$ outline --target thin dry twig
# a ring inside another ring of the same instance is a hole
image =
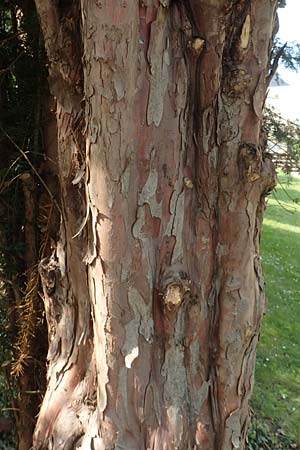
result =
[[[55,198],[49,188],[36,169],[26,154],[19,146],[4,129],[0,126],[1,130],[8,139],[15,147],[21,154],[28,164],[39,180],[49,195],[59,212],[62,214],[61,210]]]

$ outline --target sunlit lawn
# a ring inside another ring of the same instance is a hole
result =
[[[252,405],[260,417],[267,419],[275,425],[279,426],[285,433],[290,434],[292,438],[300,441],[300,177],[289,177],[280,173],[278,185],[274,194],[270,196],[264,221],[261,252],[266,281],[266,289],[268,301],[260,340],[256,370],[256,383]],[[299,204],[295,203],[292,199],[299,200]]]

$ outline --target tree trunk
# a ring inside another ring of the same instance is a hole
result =
[[[43,283],[49,338],[48,388],[40,412],[34,439],[34,449],[202,450],[243,448],[247,428],[259,327],[264,308],[264,284],[259,255],[259,241],[265,193],[275,184],[272,163],[264,156],[261,141],[262,111],[266,94],[272,33],[276,4],[274,0],[107,1],[57,2],[36,0],[49,60],[49,85],[57,101],[58,154],[62,217],[59,240],[51,255],[41,262],[40,271]]]

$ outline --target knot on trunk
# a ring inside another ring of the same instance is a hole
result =
[[[191,290],[191,282],[188,278],[188,276],[185,272],[181,270],[177,271],[172,268],[165,272],[162,281],[162,286],[161,293],[162,301],[164,306],[167,310],[172,311],[177,310],[183,302],[187,295]]]
[[[262,165],[262,152],[260,147],[254,144],[250,143],[241,143],[239,148],[239,152],[238,163],[240,171],[240,177],[250,182],[253,182],[259,179],[261,175]]]
[[[196,57],[196,58],[200,56],[204,48],[205,42],[205,40],[200,37],[195,37],[192,39],[188,40],[187,45],[187,49],[192,55],[192,56]]]
[[[168,309],[172,309],[174,307],[178,307],[182,303],[184,295],[184,291],[182,285],[180,285],[176,283],[171,283],[173,284],[168,285],[165,292],[163,296],[163,300],[164,304]]]

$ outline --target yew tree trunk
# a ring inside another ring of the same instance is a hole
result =
[[[49,338],[47,391],[40,412],[34,438],[34,449],[77,450],[192,450],[243,449],[247,427],[259,328],[264,308],[264,285],[259,254],[259,240],[265,195],[274,184],[273,166],[264,154],[261,136],[262,112],[266,94],[273,26],[276,10],[276,0],[124,0],[68,1],[36,0],[49,61],[49,84],[57,103],[58,154],[61,214],[60,236],[52,254],[41,262],[40,271],[43,283]]]

